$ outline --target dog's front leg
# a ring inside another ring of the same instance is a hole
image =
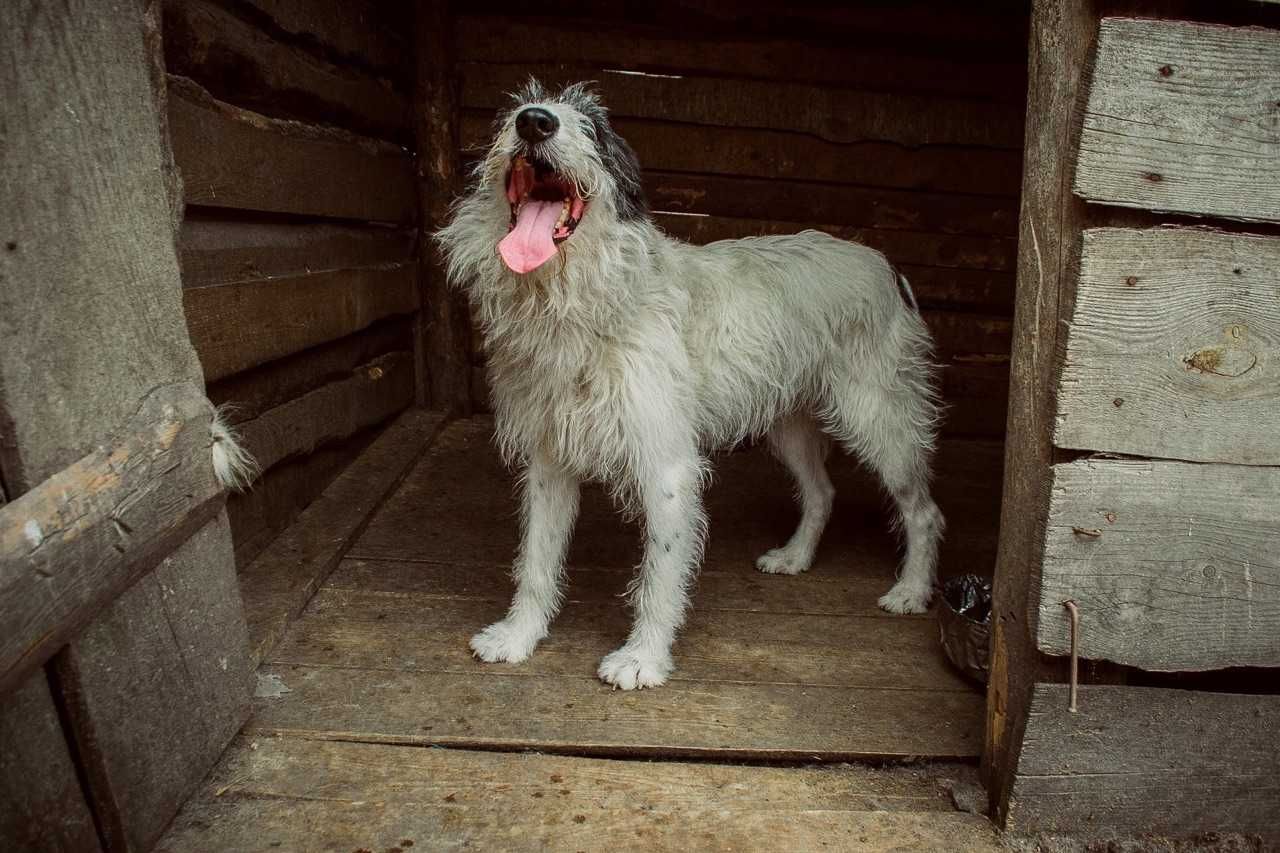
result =
[[[639,576],[631,588],[631,598],[635,611],[635,621],[626,643],[601,661],[598,672],[601,679],[623,690],[663,685],[673,668],[671,647],[687,607],[689,582],[700,558],[706,524],[701,499],[701,464],[691,447],[688,454],[638,473],[638,486],[645,516],[647,534],[644,557]]]
[[[546,636],[549,624],[559,610],[563,596],[564,561],[579,504],[579,484],[577,479],[552,460],[536,456],[523,474],[522,543],[514,568],[517,589],[507,615],[504,619],[487,627],[471,639],[470,646],[477,657],[489,662],[521,662],[528,658],[540,640]]]

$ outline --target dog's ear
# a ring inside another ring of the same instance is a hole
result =
[[[617,189],[615,205],[619,218],[625,220],[639,219],[646,215],[647,205],[643,190],[640,164],[634,151],[624,139],[613,130],[605,118],[596,127],[596,144],[604,168],[613,176]]]

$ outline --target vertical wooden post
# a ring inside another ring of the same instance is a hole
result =
[[[6,188],[6,215],[0,222],[0,458],[10,499],[33,488],[118,431],[156,388],[172,384],[203,388],[201,369],[185,327],[174,235],[176,202],[166,186],[164,142],[153,89],[157,81],[142,2],[116,3],[108,14],[87,0],[54,4],[15,0],[0,6],[0,123],[6,128],[5,146],[0,147],[0,184]],[[101,833],[111,850],[147,850],[247,717],[252,677],[226,516],[222,512],[114,602],[50,663],[60,716],[70,733]],[[10,777],[0,789],[26,781]],[[26,772],[6,763],[5,774]]]
[[[1074,285],[1071,272],[1084,217],[1084,203],[1072,195],[1071,186],[1079,133],[1076,123],[1098,21],[1097,0],[1034,0],[1030,31],[1029,83],[1015,309],[1000,540],[995,578],[991,673],[983,770],[991,798],[992,814],[1003,822],[1035,681],[1055,680],[1043,664],[1035,643],[1035,624],[1044,528],[1048,507],[1060,318],[1068,315]]]
[[[418,0],[414,18],[415,64],[414,122],[420,214],[419,271],[422,305],[416,336],[419,370],[419,403],[461,415],[470,414],[470,318],[465,297],[448,287],[437,245],[430,236],[445,223],[451,202],[461,192],[459,117],[459,97],[453,50],[453,27],[448,0]]]

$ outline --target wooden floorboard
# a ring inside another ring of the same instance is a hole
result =
[[[947,791],[953,782],[972,785],[973,768],[962,766],[880,769],[864,767],[779,768],[620,761],[524,754],[502,754],[258,737],[238,740],[156,849],[160,851],[308,851],[579,850],[651,851],[656,850],[840,849],[845,850],[999,850],[990,824],[980,816],[953,811]]]
[[[508,563],[514,555],[518,537],[515,479],[491,447],[491,420],[476,418],[451,425],[438,439],[428,457],[383,508],[348,555],[368,559],[404,559],[459,563]],[[798,519],[788,474],[761,448],[716,456],[714,476],[706,497],[711,523],[704,569],[751,566],[758,555],[785,542]],[[935,496],[949,524],[942,546],[940,571],[944,574],[971,572],[990,575],[993,566],[998,529],[1003,449],[1000,441],[957,440],[942,442],[936,463]],[[891,585],[897,557],[897,540],[887,532],[889,517],[881,490],[853,461],[835,453],[829,466],[837,492],[836,507],[809,578],[842,572],[876,576]],[[570,554],[570,565],[630,567],[637,565],[641,551],[638,525],[624,521],[599,486],[586,487]]]
[[[875,600],[894,580],[897,546],[884,526],[877,498],[845,471],[850,523],[834,525],[819,566],[803,577],[764,576],[753,569],[754,555],[785,539],[794,514],[785,477],[757,450],[724,457],[709,500],[714,533],[688,622],[675,649],[677,668],[666,688],[634,694],[613,691],[594,677],[598,659],[624,640],[631,615],[622,596],[638,556],[634,532],[597,491],[585,499],[566,606],[534,657],[520,665],[487,665],[473,660],[466,642],[475,631],[503,616],[512,586],[506,570],[517,537],[511,477],[489,443],[490,421],[452,423],[372,520],[367,530],[263,666],[291,692],[259,698],[251,731],[316,739],[503,749],[535,749],[565,754],[774,760],[978,756],[982,740],[983,692],[953,672],[941,654],[934,617],[895,617],[878,610]],[[969,477],[969,497],[982,495],[977,474]],[[967,460],[971,472],[984,472],[981,456]]]

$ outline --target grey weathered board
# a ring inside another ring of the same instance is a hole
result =
[[[1242,666],[1280,666],[1280,468],[1192,464],[1168,461],[1098,459],[1055,465],[1042,571],[1038,644],[1043,653],[1062,655],[1070,653],[1070,631],[1062,601],[1075,599],[1080,609],[1079,655],[1154,670],[1203,670]]]
[[[0,150],[0,184],[5,187],[6,205],[0,242],[0,405],[6,421],[2,465],[10,498],[17,497],[117,435],[150,391],[164,384],[201,381],[199,364],[185,331],[159,115],[153,89],[141,4],[11,2],[3,4],[0,26],[0,120],[7,132]],[[248,682],[227,680],[219,691],[180,693],[190,661],[226,662],[228,676],[245,672],[244,621],[226,602],[234,575],[228,535],[222,527],[216,534],[224,548],[211,558],[195,540],[177,548],[163,585],[182,607],[157,608],[163,592],[155,572],[139,581],[59,657],[59,685],[78,684],[78,701],[65,706],[106,843],[114,849],[144,848],[170,820],[186,788],[199,780],[243,717]],[[220,743],[194,736],[207,750],[191,750],[169,778],[121,770],[173,760],[168,743],[182,738],[191,721],[212,715],[230,720]],[[187,641],[107,655],[104,636],[187,636]],[[134,704],[114,700],[121,690],[136,692]],[[53,772],[45,767],[13,769],[14,773]],[[111,780],[127,780],[130,790],[113,788]],[[162,526],[171,501],[153,522]]]
[[[159,853],[185,853],[192,850],[436,851],[471,850],[595,850],[606,844],[611,850],[644,853],[656,850],[740,851],[760,848],[762,838],[776,850],[845,849],[872,853],[902,849],[998,851],[994,829],[984,817],[954,811],[947,787],[974,784],[971,768],[950,763],[928,768],[814,767],[760,767],[612,761],[601,759],[405,748],[375,744],[314,741],[298,738],[241,738],[158,846]]]
[[[415,211],[412,157],[398,146],[332,128],[272,118],[218,101],[189,79],[169,75],[170,125],[175,158],[182,174],[186,203],[192,205],[394,222],[411,221]]]
[[[1140,832],[1174,836],[1218,831],[1262,834],[1270,845],[1280,840],[1280,778],[1274,771],[1280,755],[1275,734],[1280,724],[1280,695],[1249,695],[1104,685],[1081,685],[1078,713],[1068,712],[1068,686],[1037,684],[1009,808],[1009,831],[1065,832],[1086,837],[1104,832]]]
[[[396,91],[389,82],[352,65],[338,65],[291,41],[278,38],[222,5],[208,0],[165,0],[164,36],[167,71],[194,79],[220,99],[273,116],[332,124],[381,138],[406,142],[410,108],[405,93]],[[358,13],[353,9],[348,15],[354,23]]]
[[[258,365],[355,332],[385,318],[415,311],[419,303],[414,265],[339,270],[286,278],[255,280],[183,290],[191,341],[199,354],[208,381],[214,381]]]
[[[1109,228],[1085,231],[1076,302],[1067,338],[1054,439],[1057,446],[1158,457],[1243,464],[1280,464],[1280,307],[1275,284],[1280,278],[1280,238],[1178,228],[1140,230]]]
[[[1280,221],[1280,135],[1277,131],[1277,95],[1280,90],[1280,32],[1262,28],[1238,28],[1174,21],[1109,18],[1102,20],[1076,170],[1075,191],[1087,200],[1124,206],[1248,220]]]
[[[993,593],[989,697],[983,768],[991,793],[992,814],[1002,820],[1020,747],[1033,683],[1037,680],[1041,657],[1035,649],[1034,627],[1027,616],[1036,605],[1038,556],[1043,546],[1043,525],[1049,503],[1048,480],[1053,458],[1052,436],[1053,396],[1058,377],[1058,340],[1070,295],[1070,260],[1083,219],[1084,204],[1068,191],[1076,146],[1075,114],[1086,82],[1081,79],[1096,32],[1098,9],[1096,0],[1033,0],[1028,52],[1029,84],[1017,267],[1018,278],[1012,339],[1008,420],[998,558]]]
[[[309,453],[320,445],[352,435],[359,430],[383,421],[411,404],[414,397],[414,375],[412,352],[398,351],[381,356],[352,370],[347,376],[299,396],[239,425],[238,429],[247,448],[263,472],[286,458]]]
[[[83,722],[76,728],[78,746],[112,849],[148,850],[248,716],[252,673],[247,654],[247,636],[235,574],[229,528],[223,513],[160,564],[153,572],[110,605],[58,662],[59,678],[73,714]]]
[[[241,573],[240,580],[254,663],[263,659],[346,552],[353,540],[365,529],[371,515],[436,435],[443,421],[441,414],[415,409],[402,414],[350,466],[346,468],[312,504]]]
[[[93,853],[100,850],[99,838],[78,780],[44,670],[40,668],[16,690],[0,698],[0,842],[9,850],[31,853],[54,853],[58,851]]]
[[[12,689],[34,672],[106,605],[220,512],[225,492],[214,476],[209,447],[210,406],[191,382],[162,386],[141,402],[137,414],[105,444],[0,508],[0,693]]]

